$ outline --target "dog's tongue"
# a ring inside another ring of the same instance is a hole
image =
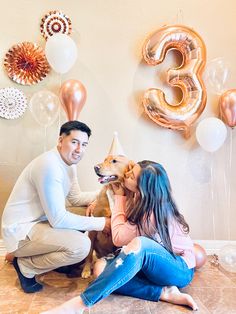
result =
[[[99,183],[101,184],[105,183],[105,177],[99,177],[98,180]]]
[[[107,176],[99,177],[98,180],[100,184],[110,183],[108,182],[113,181],[117,179],[117,177],[113,175],[111,176]]]

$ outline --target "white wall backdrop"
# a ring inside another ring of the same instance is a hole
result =
[[[147,88],[154,87],[162,88],[167,94],[170,102],[174,97],[171,89],[164,84],[166,70],[180,61],[174,53],[169,53],[163,64],[157,67],[150,67],[142,61],[142,46],[147,36],[165,24],[178,23],[190,26],[200,34],[204,40],[207,48],[207,62],[219,57],[224,58],[230,66],[230,71],[227,89],[236,88],[236,38],[235,33],[236,5],[234,0],[205,0],[168,0],[164,1],[148,0],[144,1],[136,0],[56,0],[23,0],[19,1],[13,0],[9,2],[1,0],[0,38],[0,57],[3,61],[6,52],[14,44],[26,41],[34,42],[44,47],[45,41],[40,33],[40,20],[49,10],[61,10],[71,18],[73,31],[72,38],[76,41],[78,48],[78,59],[71,71],[61,76],[53,72],[42,82],[34,86],[19,85],[10,80],[4,70],[2,61],[0,81],[0,88],[15,87],[23,91],[29,99],[35,92],[45,89],[57,93],[62,82],[68,79],[79,79],[85,86],[89,96],[79,118],[88,124],[93,132],[88,149],[83,161],[78,165],[79,181],[83,190],[92,190],[99,186],[92,167],[106,156],[112,140],[114,131],[118,131],[120,140],[128,156],[134,160],[151,159],[162,163],[168,171],[177,203],[190,225],[192,238],[206,240],[236,240],[236,166],[235,162],[236,146],[236,130],[228,129],[228,137],[221,150],[211,154],[202,150],[196,142],[195,134],[196,122],[191,132],[191,137],[187,140],[182,137],[181,133],[160,127],[145,116],[141,103],[142,95]],[[55,145],[60,124],[67,120],[62,109],[58,120],[47,129],[45,138],[44,128],[36,123],[29,109],[21,118],[14,120],[0,119],[0,214],[19,174],[27,163],[39,154]],[[209,86],[206,80],[208,97],[206,109],[197,121],[212,116],[218,117],[218,96]],[[230,166],[230,153],[233,161]]]

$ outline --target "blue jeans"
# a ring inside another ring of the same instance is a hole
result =
[[[96,280],[92,282],[90,286],[80,295],[85,305],[89,307],[108,296],[113,292],[124,295],[152,301],[159,301],[163,286],[175,286],[182,288],[190,283],[194,274],[194,269],[189,269],[182,257],[178,256],[174,256],[167,251],[163,246],[153,240],[146,237],[141,236],[137,238],[140,240],[140,249],[136,251],[131,251],[126,255],[122,250],[119,255],[109,262],[106,266],[104,270]]]

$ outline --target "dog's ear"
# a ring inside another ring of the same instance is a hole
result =
[[[135,165],[135,162],[131,160],[130,160],[128,164],[128,171],[132,170]]]
[[[125,174],[131,171],[135,165],[135,162],[131,160],[130,160],[125,170],[124,174]]]

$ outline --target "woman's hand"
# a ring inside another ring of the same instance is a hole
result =
[[[113,191],[115,195],[119,195],[124,196],[126,195],[126,193],[125,189],[120,182],[115,182],[117,183],[111,183],[110,186]]]

